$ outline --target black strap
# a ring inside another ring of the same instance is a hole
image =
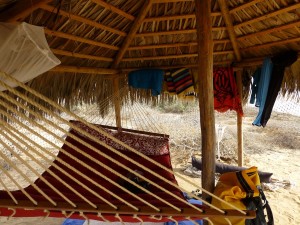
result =
[[[263,207],[266,209],[268,221],[267,224],[270,225],[274,225],[274,220],[272,211],[270,206],[268,202],[262,189],[263,188],[258,188],[260,193],[260,195],[263,201],[264,205]]]

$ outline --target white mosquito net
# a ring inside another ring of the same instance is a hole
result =
[[[51,51],[46,40],[43,27],[31,25],[23,22],[23,23],[14,24],[6,23],[0,23],[0,71],[4,72],[11,75],[20,81],[24,83],[51,69],[60,63],[60,62]],[[14,83],[6,82],[10,86],[14,87]],[[6,90],[2,87],[0,87],[0,91]]]

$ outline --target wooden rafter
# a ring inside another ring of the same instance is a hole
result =
[[[267,43],[259,45],[252,46],[245,48],[241,49],[243,52],[246,51],[261,50],[259,49],[267,48],[275,46],[287,44],[289,43],[300,42],[300,37],[295,37],[297,38],[294,38],[283,40]]]
[[[258,3],[266,1],[264,0],[253,0],[251,1],[250,1],[246,3],[240,5],[230,10],[230,13],[237,13],[235,12],[240,11],[244,9],[252,6]]]
[[[249,25],[255,22],[257,22],[273,17],[281,14],[287,12],[300,8],[300,3],[296,3],[292,5],[286,7],[272,12],[255,18],[251,19],[247,21],[245,21],[234,26],[234,28],[239,28],[244,26]]]
[[[153,0],[153,4],[160,3],[169,3],[184,2],[192,2],[195,0]]]
[[[242,36],[238,37],[237,40],[245,40],[254,37],[258,37],[263,35],[268,34],[275,32],[280,31],[287,29],[292,28],[299,26],[300,26],[300,21],[295,21],[297,22],[293,22],[279,26],[274,27],[257,32],[256,32]]]
[[[15,6],[8,9],[4,11],[6,12],[1,12],[0,17],[0,21],[9,22],[13,22],[23,19],[29,15],[34,11],[39,8],[43,5],[46,4],[52,0],[30,0],[32,1],[24,0],[20,0],[13,4]]]
[[[145,18],[143,22],[151,22],[166,21],[170,20],[185,19],[195,19],[195,14],[185,14],[181,15],[175,15],[165,16],[149,17]],[[212,15],[212,17],[220,16],[222,14],[219,12],[213,12]]]
[[[76,73],[80,73],[97,74],[107,75],[112,74],[117,74],[121,71],[114,69],[104,68],[88,67],[84,67],[68,66],[64,66],[60,65],[56,67],[55,67],[49,71],[55,72],[59,72]]]
[[[154,36],[168,35],[185,34],[192,34],[192,33],[196,34],[196,29],[186,29],[184,30],[178,30],[166,31],[154,32],[150,32],[140,33],[136,34],[136,37]],[[222,31],[226,30],[226,27],[214,27],[213,26],[212,31]]]
[[[45,33],[49,35],[54,36],[71,40],[76,41],[87,44],[101,47],[106,48],[113,50],[119,50],[119,47],[111,45],[110,45],[96,41],[81,37],[73,35],[58,31],[55,31],[45,28]]]
[[[91,1],[107,9],[124,17],[132,21],[136,18],[133,15],[129,14],[114,6],[102,0],[93,0]]]
[[[232,20],[229,11],[228,6],[226,0],[218,0],[219,5],[221,10],[222,15],[226,25],[229,36],[236,58],[238,62],[241,61],[241,56],[239,48],[237,42],[236,35],[234,30]]]
[[[184,58],[191,58],[198,57],[198,53],[193,53],[195,54],[183,54],[177,55],[179,54],[174,55],[156,56],[143,57],[127,58],[123,58],[122,61],[140,61],[157,60],[169,59]],[[213,55],[221,55],[231,53],[233,53],[233,51],[216,51],[218,52],[213,52]]]
[[[77,21],[94,27],[100,29],[111,32],[117,34],[121,36],[126,36],[126,33],[122,31],[109,27],[97,22],[71,13],[72,12],[67,12],[63,10],[59,10],[59,14],[72,20],[76,20]],[[54,12],[55,8],[55,7],[47,5],[42,5],[41,8],[45,10],[50,12]]]
[[[114,60],[111,58],[98,56],[90,55],[85,54],[77,53],[72,52],[58,49],[51,49],[51,51],[55,54],[60,55],[73,57],[87,59],[95,60],[100,61],[111,62]]]
[[[148,11],[152,5],[152,0],[145,0],[145,2],[141,9],[140,8],[140,12],[134,22],[131,28],[122,45],[115,58],[115,60],[112,65],[112,68],[117,68],[124,55],[132,41],[137,32],[145,17]]]

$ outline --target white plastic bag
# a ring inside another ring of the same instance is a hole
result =
[[[51,51],[46,40],[43,27],[31,25],[24,22],[18,24],[0,23],[0,71],[7,73],[23,83],[27,82],[61,63]],[[10,86],[15,87],[18,85],[2,77],[0,79]],[[6,89],[0,85],[0,92]]]

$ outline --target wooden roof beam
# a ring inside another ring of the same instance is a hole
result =
[[[0,21],[7,22],[13,22],[23,19],[32,13],[32,12],[51,1],[52,0],[30,0],[32,1],[24,0],[20,0],[15,3],[14,3],[12,7],[6,10],[0,14]]]
[[[109,27],[97,22],[71,13],[72,12],[67,12],[63,10],[59,10],[59,14],[72,20],[75,20],[82,23],[89,25],[93,27],[111,32],[117,34],[121,36],[126,36],[126,33],[122,31]],[[47,5],[42,5],[41,8],[52,13],[55,9],[55,7]]]
[[[248,47],[242,49],[240,50],[244,52],[248,51],[259,50],[265,48],[281,45],[284,45],[290,43],[300,42],[300,37],[298,37],[294,38],[288,39],[272,42],[259,45],[256,45]]]
[[[143,22],[155,22],[171,20],[184,19],[195,19],[195,14],[185,14],[181,15],[177,15],[163,16],[153,17],[149,17],[145,18]],[[212,17],[220,16],[221,14],[221,12],[213,12],[211,13]]]
[[[238,37],[237,36],[237,40],[245,40],[249,38],[256,37],[271,33],[278,31],[280,31],[291,28],[295,27],[300,26],[300,21],[295,21],[297,22],[293,22],[286,24],[274,27],[257,32],[252,33]]]
[[[188,34],[195,33],[196,35],[196,29],[187,29],[183,30],[177,30],[165,31],[155,32],[151,32],[139,33],[135,35],[135,37],[139,37],[152,36],[169,35],[184,34]],[[213,26],[212,31],[222,31],[226,30],[226,27],[214,27]]]
[[[143,21],[152,5],[152,0],[145,0],[144,4],[140,10],[140,12],[134,22],[131,28],[122,45],[115,58],[115,60],[112,65],[112,68],[116,69],[119,65],[119,64],[132,41],[138,30]]]
[[[241,56],[239,48],[237,42],[236,36],[233,25],[226,0],[218,0],[219,6],[221,10],[222,15],[226,25],[229,36],[236,58],[238,62],[241,61]]]
[[[245,21],[234,26],[234,28],[239,28],[243,26],[249,25],[255,22],[257,22],[273,17],[281,14],[287,12],[300,8],[300,3],[296,3],[292,5],[291,5],[275,11],[269,13],[255,18],[251,19],[247,21]]]
[[[104,68],[88,67],[67,66],[60,65],[59,65],[50,70],[52,72],[58,72],[75,73],[82,73],[95,74],[104,75],[115,74],[119,74],[120,71],[115,69]]]
[[[88,44],[110,49],[113,50],[119,50],[119,47],[111,45],[110,45],[100,42],[92,40],[77,36],[73,35],[58,31],[55,31],[45,28],[45,33],[51,36],[54,36],[67,39],[74,41],[75,41]]]
[[[253,0],[248,2],[244,4],[243,4],[231,9],[229,12],[232,13],[236,13],[236,12],[252,6],[258,3],[263,2],[266,0]]]
[[[98,56],[90,55],[85,54],[77,53],[72,52],[58,49],[51,49],[51,51],[55,54],[60,55],[73,57],[78,58],[89,59],[99,61],[111,62],[114,60],[111,58]]]
[[[154,49],[161,48],[172,48],[185,47],[189,47],[196,46],[199,44],[196,42],[189,42],[185,43],[173,43],[152,45],[148,45],[132,46],[128,47],[127,51],[138,50]],[[227,39],[225,40],[215,40],[212,42],[217,43],[220,41],[222,42],[220,43],[225,43],[231,41]],[[224,52],[234,52],[232,51],[221,51]]]
[[[132,21],[136,18],[133,15],[129,14],[126,12],[102,0],[90,0],[96,4],[101,6],[107,9],[124,17]]]
[[[179,54],[174,55],[156,56],[141,57],[129,58],[124,58],[120,61],[128,62],[129,61],[140,61],[157,60],[171,59],[182,58],[189,58],[198,57],[198,54],[196,53],[192,53],[194,54],[183,54],[177,55]],[[216,51],[218,52],[213,52],[213,55],[219,55],[233,53],[233,51]]]

